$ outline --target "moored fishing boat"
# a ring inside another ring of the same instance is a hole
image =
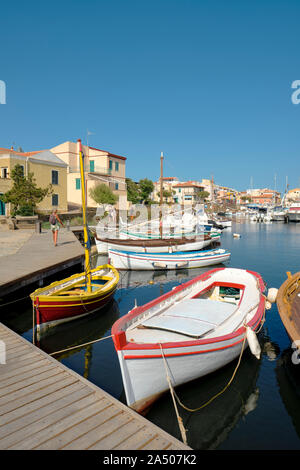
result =
[[[287,217],[289,222],[300,222],[300,202],[296,203],[291,204],[291,205],[287,211]]]
[[[36,321],[37,331],[39,334],[43,333],[53,326],[85,316],[104,307],[112,298],[117,287],[119,276],[118,272],[113,266],[107,265],[102,265],[90,271],[91,277],[91,290],[89,293],[85,272],[80,273],[59,281],[54,282],[48,286],[38,289],[31,294],[31,298],[36,312]]]
[[[122,250],[109,249],[108,254],[110,263],[118,269],[135,270],[167,270],[172,269],[195,268],[203,267],[227,262],[230,257],[230,253],[226,250],[222,249],[208,250],[204,250],[188,252],[160,253],[139,253]]]
[[[264,320],[265,300],[263,293],[266,286],[258,273],[240,269],[228,268],[218,268],[207,272],[189,281],[174,288],[169,292],[142,306],[133,308],[128,314],[120,318],[111,328],[115,347],[119,359],[127,404],[138,412],[142,412],[164,392],[169,389],[166,367],[174,387],[208,374],[224,366],[240,355],[243,345],[250,345],[252,352],[259,357],[260,349],[254,332],[258,329]]]
[[[204,235],[198,235],[197,237],[189,238],[185,237],[174,239],[169,238],[143,239],[101,239],[96,234],[95,240],[101,243],[107,243],[107,249],[125,250],[127,251],[151,253],[160,252],[188,251],[193,251],[200,250],[211,244],[213,239],[208,233]]]
[[[113,243],[117,244],[119,241],[126,240],[137,241],[136,246],[140,246],[140,242],[154,241],[162,246],[163,244],[168,245],[170,242],[172,246],[180,244],[183,246],[184,250],[187,249],[186,240],[189,240],[193,245],[188,249],[191,250],[203,249],[197,247],[197,243],[201,241],[201,236],[204,241],[203,248],[214,242],[219,242],[221,235],[221,230],[206,230],[202,232],[197,231],[178,234],[170,233],[164,233],[162,238],[160,238],[159,233],[143,232],[140,233],[136,232],[130,232],[121,230],[119,233],[119,238],[109,237],[104,236],[104,234],[95,234],[95,241],[97,249],[97,252],[103,254],[108,253],[109,246],[113,247]],[[134,243],[129,243],[134,247]],[[123,245],[119,247],[123,250]]]
[[[79,157],[82,193],[83,226],[84,234],[85,262],[85,271],[62,280],[57,281],[45,287],[36,290],[30,295],[36,315],[37,333],[40,334],[49,328],[63,322],[70,321],[93,312],[105,306],[111,299],[116,289],[119,279],[119,275],[116,269],[109,265],[103,265],[91,270],[90,263],[90,241],[87,223],[86,204],[86,199],[84,177],[84,157],[81,148],[81,142],[79,139]]]
[[[300,272],[298,272],[293,275],[289,272],[287,274],[288,276],[284,283],[279,288],[276,300],[279,314],[282,322],[292,342],[293,341],[299,341],[300,337]]]

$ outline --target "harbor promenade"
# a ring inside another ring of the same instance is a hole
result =
[[[190,450],[190,448],[118,401],[107,393],[88,381],[0,323],[0,337],[2,348],[0,359],[0,449],[23,450],[35,449],[40,450],[89,450]]]
[[[26,229],[16,230],[0,231],[0,261],[1,265],[0,274],[0,298],[35,282],[39,282],[42,285],[44,279],[58,272],[76,265],[83,263],[84,257],[84,251],[82,246],[74,234],[71,230],[63,229],[59,230],[58,239],[58,245],[55,247],[52,240],[52,234],[50,230],[43,229],[41,233]]]
[[[48,449],[52,450],[65,449],[83,450],[87,449],[118,450],[188,450],[191,449],[144,418],[95,385],[62,364],[28,341],[0,323],[0,449]],[[72,231],[64,229],[59,231],[58,245],[54,247],[50,230],[43,230],[41,234],[27,229],[12,231],[0,231],[0,298],[7,294],[12,294],[19,289],[30,285],[34,282],[42,282],[45,278],[62,270],[83,263],[84,257],[82,246]]]

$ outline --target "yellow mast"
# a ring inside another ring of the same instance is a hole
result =
[[[80,174],[81,178],[81,185],[82,201],[83,223],[84,237],[85,259],[85,268],[87,279],[87,292],[92,292],[91,281],[90,257],[89,244],[89,239],[87,225],[86,201],[85,185],[84,170],[84,166],[83,155],[81,145],[81,139],[78,139],[79,147]]]

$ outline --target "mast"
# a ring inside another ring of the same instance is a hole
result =
[[[161,152],[160,163],[160,237],[162,238],[163,227],[162,226],[162,213],[163,195],[163,152]]]
[[[89,239],[87,224],[86,196],[85,186],[84,169],[84,157],[82,151],[81,143],[81,139],[78,139],[79,147],[79,157],[80,167],[81,185],[82,203],[83,223],[84,237],[85,259],[85,268],[87,280],[87,290],[89,293],[92,292],[91,283],[90,254],[89,250],[90,246]]]

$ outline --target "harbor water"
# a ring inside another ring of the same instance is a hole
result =
[[[244,352],[241,363],[232,384],[212,402],[198,411],[191,412],[180,406],[178,410],[187,433],[188,445],[194,449],[247,450],[300,450],[300,365],[291,360],[294,351],[279,316],[275,303],[271,309],[266,311],[266,320],[259,336],[262,353],[261,359],[257,360],[248,349]],[[118,359],[110,335],[112,325],[121,316],[125,315],[135,304],[142,305],[210,268],[203,269],[151,272],[120,272],[120,282],[113,301],[105,310],[55,328],[40,341],[39,345],[47,354],[101,338],[106,338],[99,342],[65,352],[54,357],[124,403],[125,399]],[[233,222],[232,227],[224,230],[221,239],[221,247],[231,251],[231,258],[227,266],[251,270],[260,273],[268,287],[279,287],[287,277],[286,271],[294,273],[300,270],[300,224],[242,222]],[[231,377],[237,364],[237,360],[217,372],[177,388],[176,392],[181,401],[187,408],[196,409],[224,389]],[[27,339],[32,342],[32,305],[29,298],[12,304],[0,312],[0,321]],[[146,416],[149,420],[177,438],[181,439],[176,415],[170,393],[166,393],[152,407]],[[98,265],[108,260],[102,256],[95,256],[93,262]],[[241,234],[240,238],[234,238],[233,233]],[[19,298],[25,296],[20,291]]]

